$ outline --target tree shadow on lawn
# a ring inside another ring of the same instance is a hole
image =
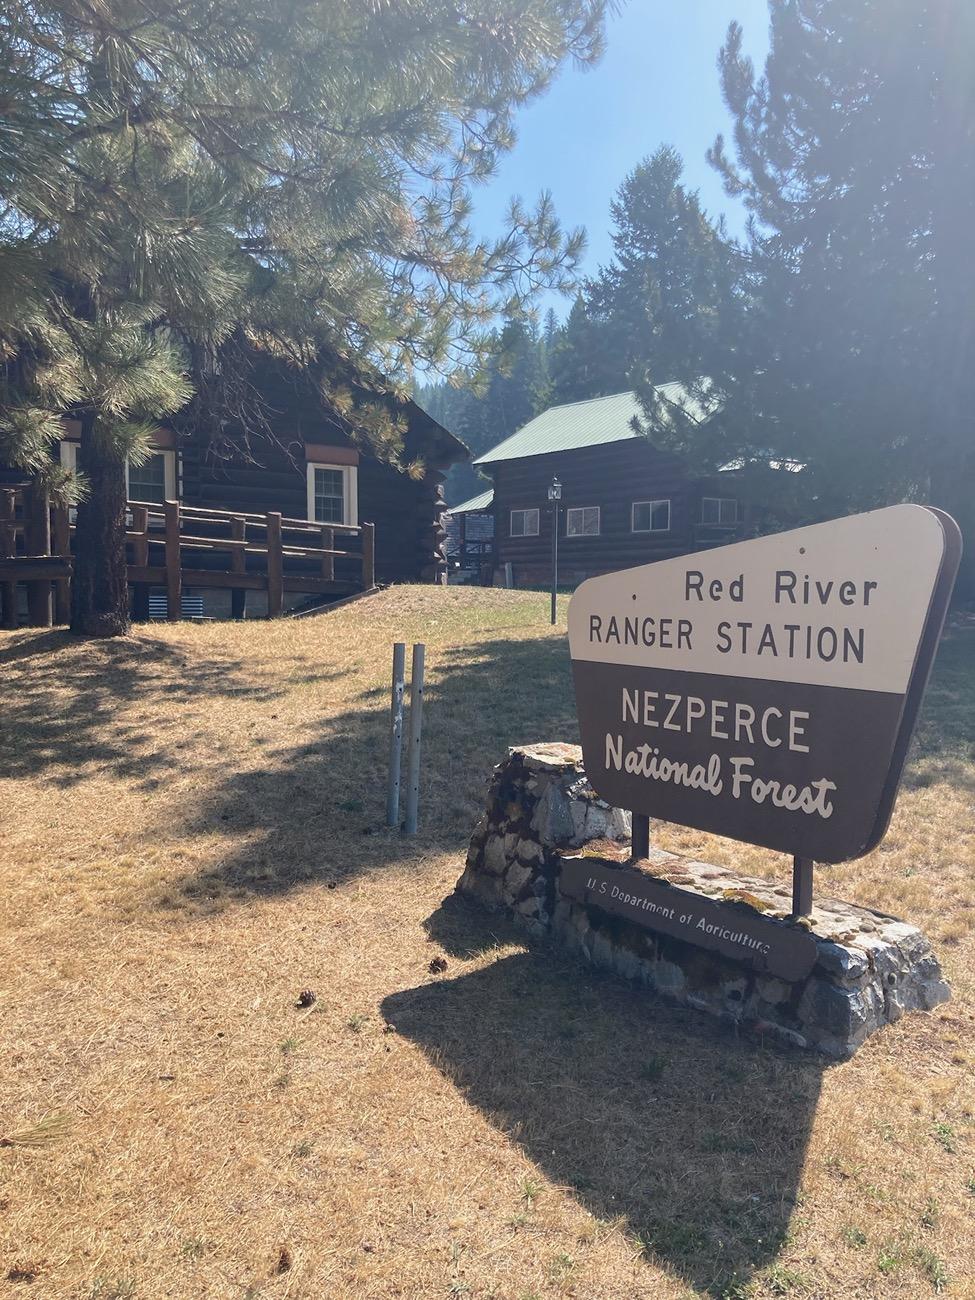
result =
[[[206,905],[291,890],[317,879],[338,880],[394,866],[427,853],[465,852],[469,834],[481,813],[492,769],[512,745],[552,740],[577,741],[578,735],[567,642],[561,635],[538,639],[478,641],[429,653],[425,700],[419,836],[408,840],[384,825],[389,742],[388,687],[384,684],[358,693],[343,713],[323,716],[318,736],[310,743],[281,746],[267,753],[268,762],[257,770],[229,772],[225,783],[205,788],[180,831],[189,838],[227,829],[248,834],[247,843],[184,881],[181,896]],[[952,683],[961,671],[953,650],[943,677],[936,677],[931,709],[926,714],[920,757],[939,752],[940,736],[950,733],[959,706]],[[923,780],[914,760],[907,780]],[[970,657],[975,636],[962,651]]]
[[[179,708],[204,696],[215,701],[250,695],[275,696],[265,685],[250,685],[242,677],[243,667],[237,660],[200,655],[195,649],[144,635],[89,643],[62,631],[20,635],[0,650],[0,777],[16,779],[42,778],[65,787],[86,779],[93,763],[121,779],[136,781],[144,790],[157,788],[169,772],[179,767],[187,739]],[[172,734],[163,731],[158,717],[150,722],[150,712],[165,702]],[[133,719],[132,705],[145,712]]]
[[[610,976],[588,970],[543,944],[471,973],[394,994],[381,1004],[386,1020],[418,1046],[493,1124],[512,1137],[554,1183],[571,1189],[588,1211],[604,1221],[622,1218],[648,1257],[678,1271],[689,1283],[716,1297],[736,1293],[755,1272],[773,1262],[788,1237],[825,1063],[735,1039],[731,1031],[699,1014],[677,1009]],[[430,927],[466,955],[490,948],[507,924],[458,899],[431,917]]]
[[[428,655],[424,706],[419,836],[408,839],[384,825],[389,746],[389,688],[385,685],[358,693],[347,712],[322,718],[320,736],[310,743],[277,749],[270,764],[256,770],[232,773],[225,783],[207,791],[180,831],[191,838],[221,828],[248,832],[247,844],[184,882],[183,896],[202,902],[281,892],[321,878],[337,881],[430,853],[452,851],[462,854],[482,807],[493,766],[505,756],[510,745],[548,739],[577,739],[567,644],[562,636],[535,640],[477,642]],[[405,815],[405,740],[401,815]]]

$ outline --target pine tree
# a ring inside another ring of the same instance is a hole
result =
[[[446,382],[419,390],[416,398],[426,410],[466,443],[475,458],[500,442],[530,420],[548,405],[549,386],[545,337],[531,319],[519,316],[505,321],[501,329],[492,333],[489,341],[490,351],[483,369],[477,375],[459,370]],[[488,482],[472,464],[452,467],[447,484],[448,502],[454,504],[487,489]]]
[[[702,437],[696,420],[660,398],[657,387],[678,379],[692,395],[697,416],[718,410],[728,357],[741,325],[745,281],[742,254],[700,207],[698,196],[681,185],[682,161],[672,149],[663,146],[625,178],[612,205],[614,258],[580,293],[551,354],[553,401],[575,401],[635,389],[644,407],[647,432],[681,452]]]
[[[543,340],[546,351],[549,355],[560,333],[561,328],[556,314],[554,308],[550,308],[546,311],[543,329]]]
[[[614,259],[592,290],[596,310],[609,321],[624,353],[630,387],[637,393],[645,414],[645,430],[658,442],[684,453],[710,435],[705,428],[710,417],[722,407],[730,351],[740,330],[743,304],[743,264],[738,250],[702,209],[697,192],[687,190],[681,182],[683,161],[673,149],[664,145],[627,175],[612,205]],[[678,381],[693,401],[679,406],[660,395],[659,386]]]
[[[5,363],[0,410],[0,457],[38,473],[54,491],[71,490],[53,464],[52,449],[63,414],[81,420],[85,502],[79,510],[72,621],[75,631],[109,635],[127,629],[122,517],[125,457],[139,458],[153,424],[181,410],[216,430],[261,419],[245,382],[249,359],[261,352],[316,369],[327,399],[346,361],[404,376],[418,362],[479,367],[493,316],[519,310],[540,287],[564,285],[582,246],[580,233],[563,234],[546,195],[532,211],[513,203],[505,233],[491,244],[470,231],[471,187],[492,173],[500,154],[512,144],[512,111],[543,90],[566,57],[592,61],[601,50],[604,0],[500,0],[486,8],[476,0],[416,0],[394,5],[366,5],[357,0],[245,0],[175,0],[161,6],[126,0],[93,6],[70,0],[12,0],[0,18],[0,101],[9,130],[0,137],[0,358]],[[379,404],[358,421],[377,449],[395,462],[400,435]]]
[[[629,386],[629,346],[622,330],[618,328],[611,309],[601,295],[599,283],[589,282],[584,291],[576,299],[563,329],[552,348],[550,361],[551,399],[554,404],[563,404],[626,391]]]
[[[762,78],[743,55],[741,28],[732,24],[720,60],[724,94],[734,119],[734,158],[719,136],[711,155],[731,194],[742,197],[752,216],[752,255],[757,297],[739,356],[739,384],[728,411],[729,451],[748,424],[755,439],[805,463],[821,515],[920,495],[971,520],[975,467],[972,412],[975,407],[975,266],[970,247],[975,220],[975,8],[966,0],[770,0],[771,48]]]
[[[544,370],[544,347],[536,326],[530,320],[507,320],[497,338],[496,350],[493,354],[484,400],[483,423],[490,445],[494,445],[527,423],[541,408],[545,398],[547,386]]]

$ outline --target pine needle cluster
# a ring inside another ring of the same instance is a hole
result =
[[[581,232],[563,232],[547,196],[533,210],[514,202],[503,235],[491,242],[476,237],[471,226],[471,187],[490,176],[513,140],[512,113],[543,90],[566,58],[592,62],[601,50],[604,0],[409,0],[379,5],[350,0],[167,0],[161,5],[140,0],[11,0],[0,22],[0,278],[0,459],[46,476],[52,490],[73,490],[51,461],[62,415],[76,417],[121,457],[139,458],[151,426],[184,408],[195,391],[212,402],[235,394],[231,409],[208,412],[215,427],[259,421],[260,406],[239,378],[258,351],[299,361],[326,356],[406,380],[413,366],[477,365],[496,312],[521,310],[540,287],[567,284],[582,246]],[[395,460],[403,435],[395,417],[379,420],[380,403],[351,425]]]

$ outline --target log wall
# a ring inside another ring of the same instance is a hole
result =
[[[573,586],[584,578],[687,553],[702,545],[700,522],[701,485],[689,476],[678,458],[660,451],[643,439],[632,440],[500,462],[492,466],[495,487],[495,563],[498,569],[511,562],[516,586],[546,584],[551,578],[552,518],[546,491],[556,475],[563,485],[559,514],[559,583]],[[671,505],[671,527],[667,532],[633,533],[631,526],[631,509],[634,502],[669,498]],[[569,538],[566,531],[566,509],[587,506],[600,507],[600,535]],[[538,507],[540,512],[538,537],[511,537],[510,511]],[[705,545],[732,539],[733,530],[722,530]]]

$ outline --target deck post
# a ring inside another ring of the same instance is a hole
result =
[[[327,553],[322,556],[321,565],[321,578],[329,583],[335,580],[335,558],[333,553],[335,546],[335,532],[330,526],[321,528],[322,547]]]
[[[280,512],[269,512],[265,515],[267,535],[267,612],[269,619],[280,616],[283,609],[283,576],[282,531],[282,517]]]
[[[236,620],[245,619],[247,590],[243,587],[233,587],[231,591],[231,610],[232,618]],[[231,573],[242,574],[246,572],[246,558],[244,546],[233,547],[231,555]],[[230,520],[231,538],[236,541],[242,542],[246,541],[246,520],[242,517],[236,516]]]
[[[0,560],[13,557],[16,552],[16,546],[14,526],[15,510],[15,491],[11,489],[0,490]],[[5,629],[12,630],[18,628],[17,581],[4,581],[0,586],[0,597],[2,597],[2,624]]]
[[[59,505],[53,509],[53,552],[70,562],[71,558],[69,513],[67,506]],[[70,578],[58,578],[54,584],[54,622],[59,625],[67,625],[70,621]]]
[[[362,586],[365,591],[371,590],[375,585],[375,527],[373,523],[364,523],[361,530],[362,540]]]
[[[32,555],[51,555],[51,532],[49,503],[47,494],[36,481],[27,491],[26,498],[27,552]],[[28,622],[31,627],[52,627],[52,592],[50,579],[31,579],[28,583]]]
[[[180,510],[178,501],[166,501],[164,506],[165,528],[165,560],[167,599],[167,621],[177,621],[181,618],[182,578],[180,563]]]
[[[130,509],[132,520],[131,532],[136,535],[132,538],[134,567],[148,567],[149,559],[148,524],[148,510],[146,506],[132,505]],[[132,601],[133,617],[138,621],[149,621],[149,583],[134,583]]]

